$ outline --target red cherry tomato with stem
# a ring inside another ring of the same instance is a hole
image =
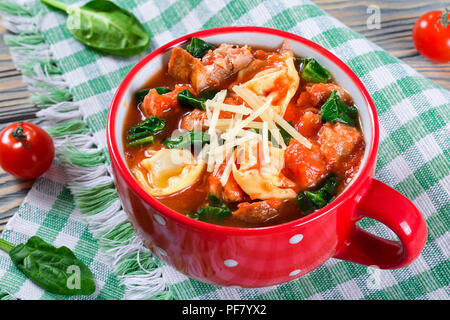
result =
[[[0,133],[0,166],[7,172],[17,177],[24,179],[33,179],[38,177],[44,173],[50,166],[53,160],[55,151],[53,141],[49,134],[38,126],[34,124],[26,122],[19,122],[6,126]]]
[[[421,16],[416,22],[413,29],[413,38],[414,44],[418,52],[432,61],[444,63],[450,61],[450,29],[449,12],[447,8],[442,11],[437,10],[435,11],[431,11]]]

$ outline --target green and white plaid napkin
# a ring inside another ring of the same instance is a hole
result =
[[[190,279],[152,257],[133,232],[120,205],[111,177],[106,148],[105,127],[108,108],[116,88],[127,73],[144,55],[129,59],[102,55],[87,48],[72,37],[65,27],[65,15],[47,8],[36,0],[22,0],[23,6],[6,3],[0,4],[4,26],[16,34],[5,39],[33,94],[33,99],[43,110],[39,115],[56,141],[58,156],[50,171],[37,180],[21,207],[8,224],[1,237],[13,243],[25,242],[31,235],[38,235],[57,246],[66,245],[93,270],[98,290],[91,296],[73,299],[145,299],[149,298],[174,299],[449,299],[450,262],[449,245],[450,172],[449,153],[450,93],[328,15],[308,0],[287,1],[239,0],[170,0],[166,1],[122,0],[114,1],[120,6],[133,12],[153,37],[148,52],[175,38],[201,29],[231,25],[257,25],[286,30],[312,40],[333,52],[357,74],[370,92],[378,110],[381,132],[376,178],[395,188],[413,201],[425,217],[429,232],[428,240],[422,254],[410,266],[397,270],[379,270],[333,259],[304,277],[281,285],[256,289],[225,288],[204,284]],[[12,264],[6,254],[0,254],[0,287],[9,297],[25,299],[66,299],[43,291],[28,280]],[[363,227],[376,234],[390,238],[393,234],[379,223],[370,220],[361,222]]]

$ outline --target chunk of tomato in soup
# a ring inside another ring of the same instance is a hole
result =
[[[301,134],[306,137],[311,137],[315,136],[322,126],[322,122],[321,117],[319,113],[319,109],[314,108],[311,106],[310,95],[306,92],[302,92],[297,100],[297,104],[291,103],[288,106],[284,115],[285,120],[292,123],[295,129]]]
[[[203,131],[207,129],[207,127],[204,123],[205,120],[207,120],[207,115],[206,111],[198,110],[199,109],[194,109],[194,110],[190,112],[184,116],[183,117],[180,125],[181,129],[188,131],[196,129],[200,129]]]
[[[226,163],[223,163],[216,172],[211,174],[208,178],[209,192],[213,194],[220,199],[225,202],[238,202],[247,201],[249,198],[242,189],[237,183],[232,174],[231,173],[225,185],[226,186],[222,186],[220,179],[222,176],[226,166]]]
[[[285,175],[296,183],[300,190],[303,190],[316,185],[328,174],[328,168],[326,158],[321,153],[319,145],[313,141],[311,141],[312,145],[311,149],[309,149],[294,139],[291,140],[285,152],[285,166],[284,171]]]
[[[191,93],[195,94],[193,89],[189,86],[181,85],[177,85],[175,89],[165,94],[159,94],[155,89],[151,89],[145,97],[143,102],[140,107],[145,117],[155,116],[160,118],[167,119],[173,116],[182,111],[182,109],[177,100],[177,95],[181,90],[187,89],[191,91]]]
[[[303,108],[290,104],[287,109],[284,118],[286,121],[291,122],[296,130],[301,134],[306,137],[312,137],[316,135],[322,126],[322,122],[321,117],[317,110],[318,109],[310,108],[305,111]]]

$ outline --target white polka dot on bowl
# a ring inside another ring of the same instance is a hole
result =
[[[166,225],[166,221],[159,215],[155,214],[154,217],[154,218],[159,224],[164,226]]]
[[[289,276],[293,277],[294,276],[298,275],[301,271],[300,269],[295,269],[297,270],[293,270],[293,271],[289,273]]]
[[[303,238],[303,235],[301,234],[297,234],[293,236],[289,239],[289,243],[292,244],[296,244],[300,242]]]
[[[224,261],[224,265],[228,267],[235,267],[239,264],[238,263],[237,261],[232,259],[229,259]]]

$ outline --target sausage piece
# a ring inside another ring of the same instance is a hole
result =
[[[232,213],[233,217],[245,222],[255,224],[260,224],[265,222],[277,216],[278,214],[278,209],[282,203],[282,200],[276,199],[270,199],[270,200],[248,203],[250,202],[245,202],[238,204],[238,209]]]

